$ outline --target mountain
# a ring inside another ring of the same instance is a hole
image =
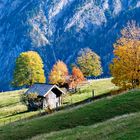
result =
[[[101,56],[103,68],[104,68],[104,76],[109,75],[108,65],[113,57],[113,44],[120,35],[120,30],[126,25],[129,20],[135,20],[140,24],[140,0],[99,0],[0,0],[0,76],[0,90],[7,90],[11,89],[10,84],[12,80],[13,70],[15,65],[15,61],[17,57],[22,52],[32,50],[37,51],[41,56],[44,62],[45,66],[46,75],[50,70],[52,66],[58,58],[64,61],[69,65],[74,62],[78,52],[82,48],[89,47],[94,51]]]

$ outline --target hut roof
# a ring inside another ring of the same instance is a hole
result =
[[[49,92],[50,91],[54,88],[55,88],[61,92],[63,94],[65,94],[64,91],[61,90],[58,86],[54,85],[40,84],[35,84],[29,88],[25,94],[36,93],[40,96],[41,96],[45,97]]]

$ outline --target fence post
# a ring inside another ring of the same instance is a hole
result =
[[[37,116],[41,116],[41,108],[39,108]]]
[[[95,90],[93,88],[92,93],[92,97],[96,96],[95,95]]]
[[[26,122],[26,117],[24,113],[24,119]]]
[[[12,121],[10,117],[10,125]]]

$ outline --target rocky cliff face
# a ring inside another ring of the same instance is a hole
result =
[[[140,14],[140,0],[76,0],[0,0],[0,90],[5,90],[10,89],[10,83],[12,79],[13,72],[15,61],[17,57],[20,53],[25,51],[32,50],[38,51],[42,58],[45,64],[46,76],[50,69],[57,59],[63,60],[69,65],[74,62],[78,52],[80,48],[89,47],[101,56],[104,69],[104,75],[109,75],[108,66],[113,56],[112,52],[113,48],[112,45],[119,36],[120,35],[120,31],[126,24],[130,20],[136,20],[139,24],[140,20],[139,16]]]

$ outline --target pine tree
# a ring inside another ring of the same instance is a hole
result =
[[[68,75],[68,69],[65,63],[64,62],[59,60],[57,63],[56,61],[56,63],[53,67],[51,71],[49,76],[49,80],[51,84],[55,84],[61,86],[65,84],[66,83],[66,79]]]
[[[77,59],[77,62],[81,70],[85,77],[86,76],[96,76],[94,77],[99,76],[102,74],[102,68],[101,64],[100,57],[90,49],[88,48],[84,48],[86,49],[82,49],[79,53],[79,55]]]
[[[18,87],[21,86],[30,86],[34,84],[35,83],[45,83],[46,79],[45,78],[43,67],[44,67],[42,60],[38,53],[33,51],[27,51],[29,52],[25,52],[21,53],[19,57],[17,58],[14,72],[14,77],[13,75],[14,79],[12,83],[14,87],[15,86]]]

